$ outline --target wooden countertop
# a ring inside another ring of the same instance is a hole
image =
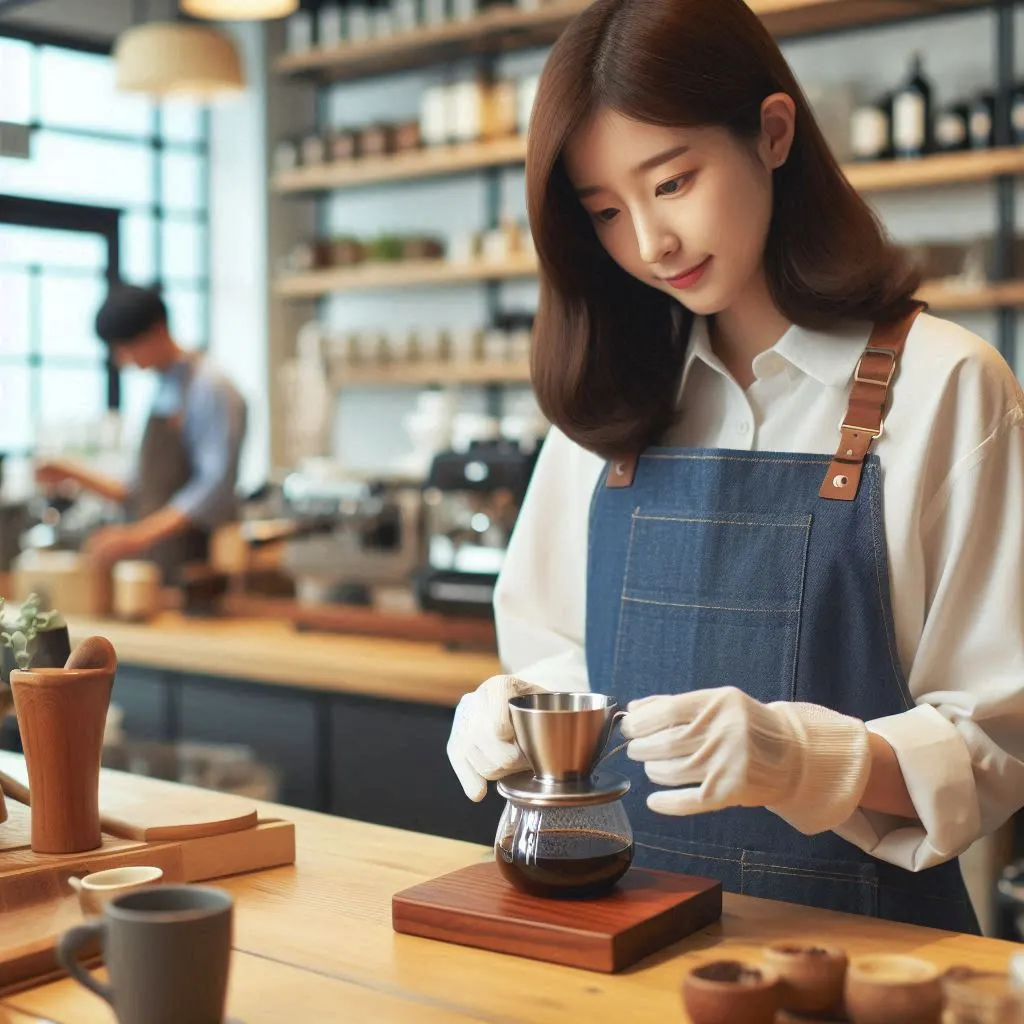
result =
[[[93,633],[109,637],[122,664],[243,679],[266,683],[455,707],[461,696],[501,670],[497,657],[491,654],[447,650],[440,644],[357,636],[299,632],[286,623],[267,619],[192,619],[171,611],[144,625],[74,617],[68,622],[74,643]]]
[[[223,880],[220,884],[235,896],[236,910],[229,1010],[231,1017],[246,1024],[349,1021],[429,1024],[471,1022],[553,1024],[585,1020],[590,1024],[657,1024],[686,1020],[678,994],[681,976],[689,964],[723,956],[753,956],[763,942],[799,936],[843,945],[852,956],[875,952],[903,952],[923,957],[943,967],[959,964],[1002,971],[1019,947],[1012,943],[951,934],[727,894],[721,922],[618,975],[608,976],[394,934],[390,925],[390,899],[396,891],[490,856],[489,850],[449,840],[412,834],[287,808],[262,805],[263,814],[291,819],[297,826],[297,862],[294,866]],[[68,979],[9,996],[0,1004],[17,1024],[43,1019],[63,1024],[112,1024],[106,1005]]]

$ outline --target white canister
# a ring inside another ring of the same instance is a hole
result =
[[[313,47],[314,26],[313,13],[307,10],[300,10],[288,18],[286,25],[286,48],[289,53],[299,53],[308,51]]]
[[[438,146],[446,144],[450,139],[449,100],[449,87],[442,83],[427,87],[423,92],[420,105],[420,134],[424,146]]]
[[[328,0],[320,9],[317,16],[318,34],[318,47],[327,49],[339,46],[343,40],[345,33],[344,17],[341,5],[335,0]]]
[[[394,32],[400,33],[415,31],[418,25],[418,9],[417,0],[393,0],[392,7],[392,17]]]
[[[115,564],[112,574],[112,611],[116,618],[127,620],[145,620],[153,617],[161,611],[161,597],[162,577],[160,567],[155,562],[140,560],[125,560]]]
[[[448,19],[448,0],[423,0],[423,20],[425,25],[435,27],[444,24]]]
[[[528,130],[539,82],[539,75],[530,75],[519,80],[517,84],[517,126],[520,134],[526,135]]]

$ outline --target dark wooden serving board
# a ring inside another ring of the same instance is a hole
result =
[[[392,922],[396,932],[612,974],[720,919],[722,909],[722,886],[717,880],[632,868],[608,897],[588,900],[553,900],[529,896],[512,888],[493,862],[474,865],[397,893],[392,900]]]

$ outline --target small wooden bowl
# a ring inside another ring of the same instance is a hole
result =
[[[897,955],[872,955],[853,959],[847,971],[845,986],[845,998],[847,1013],[855,1024],[939,1024],[943,1001],[941,973],[932,963],[913,957]]]
[[[745,1024],[772,1024],[779,1005],[779,977],[773,969],[765,965],[729,960],[717,960],[694,967],[684,976],[682,988],[683,1004],[693,1024],[736,1024],[741,1021]]]
[[[780,979],[780,1004],[782,1008],[803,1013],[824,1013],[841,1008],[848,961],[846,953],[837,947],[808,942],[775,942],[762,950],[762,961],[775,970]]]

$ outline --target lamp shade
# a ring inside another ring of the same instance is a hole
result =
[[[180,0],[180,8],[184,13],[199,18],[224,21],[241,20],[260,20],[281,18],[292,14],[299,9],[299,0]]]
[[[242,90],[245,84],[240,58],[232,41],[225,35],[210,28],[179,22],[155,22],[131,27],[118,37],[114,52],[117,89],[163,97],[191,97],[205,101],[217,95]]]

